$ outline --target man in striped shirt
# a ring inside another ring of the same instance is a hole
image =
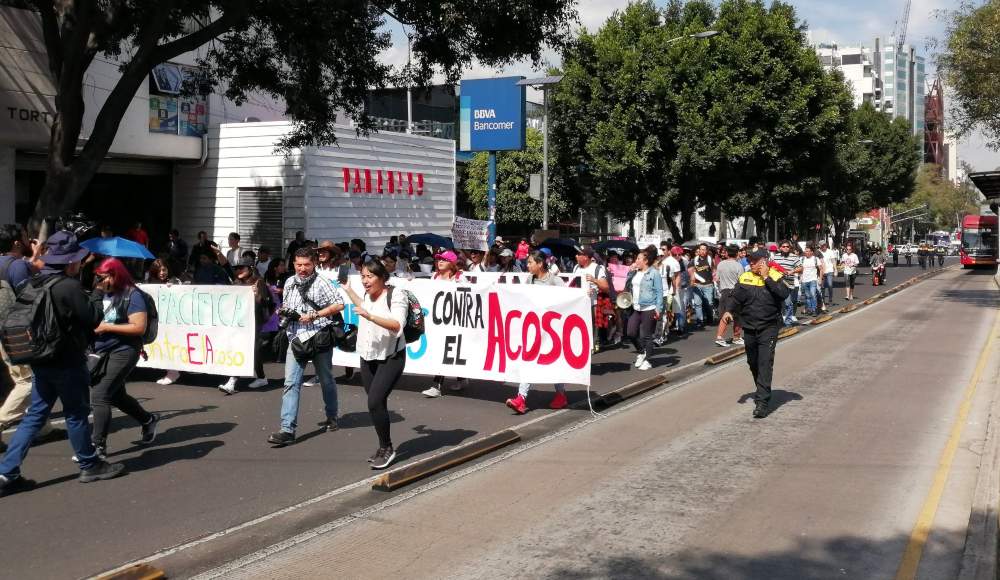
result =
[[[772,261],[777,264],[784,275],[784,283],[790,287],[794,285],[795,276],[802,271],[802,262],[800,257],[792,252],[791,242],[787,240],[782,240],[778,246],[778,252]],[[795,311],[795,292],[788,295],[784,302],[783,311],[783,321],[786,326],[799,323],[797,319],[794,315]]]

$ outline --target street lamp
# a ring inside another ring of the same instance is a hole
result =
[[[707,30],[701,32],[685,35],[680,36],[667,41],[666,44],[669,44],[681,40],[685,38],[691,38],[700,39],[709,38],[720,34],[720,31],[711,30]]]
[[[548,100],[547,95],[549,87],[559,83],[565,77],[562,75],[530,79],[524,79],[517,82],[517,86],[530,86],[533,88],[542,90],[543,96],[543,162],[542,185],[542,198],[543,212],[542,229],[547,231],[548,227],[548,123],[547,112]]]

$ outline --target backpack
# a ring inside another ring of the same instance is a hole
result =
[[[407,301],[407,314],[406,323],[403,329],[403,335],[407,345],[418,340],[425,334],[425,323],[424,316],[421,305],[413,293],[404,289],[399,289],[405,293]],[[388,286],[387,291],[387,300],[391,310],[393,286]]]
[[[0,341],[12,364],[23,365],[48,362],[54,359],[60,344],[65,337],[65,331],[57,315],[53,302],[51,288],[64,278],[60,275],[36,277],[21,285],[20,293],[9,309],[0,327]]]
[[[0,319],[4,318],[10,308],[16,300],[16,294],[8,279],[7,275],[9,268],[17,258],[7,256],[11,259],[0,267]]]
[[[141,296],[146,306],[146,312],[147,318],[145,331],[136,341],[142,345],[146,345],[156,341],[158,333],[158,313],[156,308],[155,301],[150,295],[136,286],[131,289]],[[131,299],[131,293],[128,300],[119,300],[114,306],[116,310],[116,316],[119,324],[127,321],[127,316],[128,306]]]

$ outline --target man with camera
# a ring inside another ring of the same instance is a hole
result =
[[[296,250],[293,263],[295,274],[287,280],[283,293],[283,306],[280,312],[282,323],[289,340],[289,348],[285,368],[284,388],[281,411],[281,431],[269,435],[268,442],[280,448],[294,443],[300,395],[305,366],[311,360],[320,383],[325,407],[326,420],[319,424],[328,431],[337,431],[338,401],[335,380],[332,373],[332,352],[338,330],[343,331],[342,312],[345,306],[339,292],[329,280],[316,274],[316,253],[308,248]]]

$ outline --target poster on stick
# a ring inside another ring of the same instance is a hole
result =
[[[254,377],[254,300],[251,287],[233,286],[170,285],[140,285],[155,301],[159,319],[157,340],[145,347],[149,360],[138,362],[141,367],[242,377]]]
[[[494,239],[494,226],[492,221],[474,220],[455,216],[452,231],[452,241],[456,249],[475,250],[489,250],[493,243]]]
[[[417,298],[425,315],[426,332],[419,340],[408,345],[405,373],[510,382],[590,384],[591,352],[593,344],[589,296],[585,290],[578,288],[502,283],[494,276],[485,276],[475,283],[393,278],[390,284],[410,290]],[[333,357],[334,365],[359,366],[357,354],[336,350]],[[346,300],[345,321],[357,324],[357,317],[350,300]],[[360,296],[364,292],[359,276],[352,276],[348,282]]]

